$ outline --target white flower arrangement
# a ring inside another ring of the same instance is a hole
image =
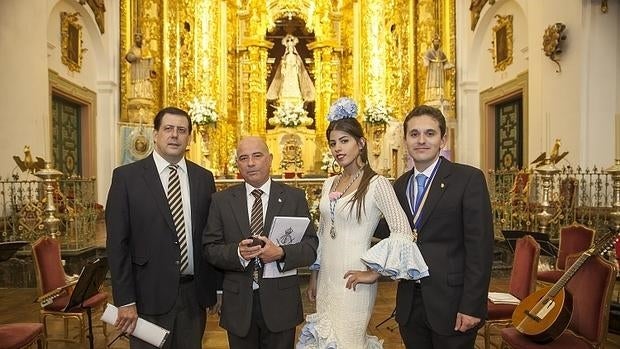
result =
[[[364,121],[370,124],[385,124],[391,120],[392,114],[392,109],[383,104],[376,104],[370,105],[364,110]]]
[[[188,103],[189,107],[188,115],[189,114],[193,124],[200,126],[204,126],[216,123],[219,117],[219,116],[216,110],[216,103],[212,100],[207,100],[204,96],[200,98],[195,97],[193,101]]]
[[[273,114],[273,124],[277,125],[281,125],[285,127],[295,127],[300,125],[306,121],[307,117],[307,111],[303,107],[303,105],[299,104],[284,103],[284,104],[277,107],[276,108]]]

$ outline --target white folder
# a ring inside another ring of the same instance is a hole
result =
[[[308,217],[280,216],[275,216],[273,220],[269,234],[269,239],[275,244],[280,246],[298,243],[302,240],[310,220]],[[263,278],[277,278],[289,276],[297,274],[297,270],[293,269],[285,272],[280,272],[276,264],[279,262],[273,261],[275,262],[265,263],[263,271]]]

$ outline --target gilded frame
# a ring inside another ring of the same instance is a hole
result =
[[[493,46],[492,53],[495,71],[504,71],[508,65],[512,64],[513,60],[513,15],[508,15],[504,16],[496,15],[497,21],[496,25],[493,28],[493,40],[492,42]]]
[[[62,63],[68,67],[70,71],[80,72],[82,64],[83,54],[84,49],[82,47],[83,43],[82,38],[82,25],[78,23],[78,19],[79,13],[77,12],[73,13],[61,12],[61,55]]]

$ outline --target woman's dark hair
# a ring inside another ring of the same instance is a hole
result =
[[[358,120],[354,118],[345,118],[330,122],[326,131],[326,137],[329,143],[329,139],[331,132],[335,130],[344,132],[352,136],[358,144],[363,137],[364,141],[360,154],[361,159],[364,164],[360,182],[357,190],[349,201],[353,206],[358,203],[357,210],[357,218],[359,222],[361,219],[361,215],[364,204],[365,195],[368,190],[368,188],[370,181],[377,173],[372,169],[368,163],[368,141],[364,136],[362,127]]]
[[[155,115],[154,120],[154,129],[159,130],[164,114],[170,114],[177,115],[186,117],[188,124],[188,134],[191,134],[192,130],[192,124],[191,119],[188,113],[180,108],[174,107],[167,107],[162,109]]]

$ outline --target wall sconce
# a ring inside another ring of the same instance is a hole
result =
[[[558,22],[546,28],[543,38],[543,49],[546,55],[554,62],[558,65],[558,70],[555,72],[561,72],[561,67],[557,58],[562,52],[560,45],[562,41],[566,39],[566,35],[563,33],[566,28],[564,24]]]

